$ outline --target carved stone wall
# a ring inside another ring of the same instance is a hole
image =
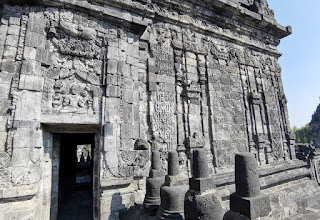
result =
[[[192,149],[203,148],[207,151],[209,165],[213,172],[222,173],[233,167],[235,153],[249,151],[255,154],[260,165],[294,159],[294,138],[290,130],[285,96],[282,86],[277,47],[281,38],[290,34],[290,28],[283,27],[276,23],[266,1],[262,0],[251,1],[239,0],[212,2],[171,1],[99,0],[82,1],[52,0],[54,1],[33,2],[16,1],[10,5],[5,5],[1,1],[0,47],[0,219],[14,219],[23,216],[27,219],[50,219],[50,209],[57,213],[58,206],[57,201],[59,161],[59,141],[55,133],[85,131],[87,126],[95,127],[97,145],[94,154],[94,219],[119,218],[119,212],[143,200],[145,181],[150,165],[150,151],[157,150],[161,151],[162,167],[167,169],[167,151],[178,150],[182,170],[191,175],[190,168]],[[22,210],[13,210],[12,201]],[[261,24],[261,28],[256,28],[257,23]]]

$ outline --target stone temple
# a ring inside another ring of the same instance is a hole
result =
[[[319,163],[307,156],[304,161],[296,159],[295,136],[290,129],[286,100],[281,79],[281,69],[277,59],[282,55],[277,49],[281,39],[291,34],[291,28],[278,25],[266,0],[31,0],[0,0],[0,219],[6,220],[89,219],[102,220],[125,219],[236,219],[236,214],[252,218],[285,219],[320,202]],[[213,209],[215,218],[210,217]]]

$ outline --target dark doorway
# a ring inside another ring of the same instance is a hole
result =
[[[94,134],[61,134],[60,139],[60,158],[59,181],[59,197],[58,220],[93,220],[93,195],[92,197],[93,189],[93,150],[95,146]]]

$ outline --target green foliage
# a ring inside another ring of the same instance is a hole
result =
[[[312,116],[311,122],[309,123],[310,127],[311,138],[315,146],[320,147],[320,104],[319,104],[315,112]]]
[[[295,126],[293,129],[295,134],[296,134],[296,142],[299,143],[311,143],[311,136],[310,127],[308,124],[304,126],[300,128],[299,128]]]

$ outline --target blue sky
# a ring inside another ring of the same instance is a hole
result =
[[[311,117],[319,103],[320,91],[320,5],[320,0],[268,0],[270,8],[274,10],[276,19],[278,23],[284,26],[290,25],[293,30],[293,34],[281,40],[279,51],[283,53],[282,57],[279,59],[282,70],[282,77],[284,88],[288,101],[289,119],[290,117],[291,127],[296,126],[300,127],[310,122]]]

